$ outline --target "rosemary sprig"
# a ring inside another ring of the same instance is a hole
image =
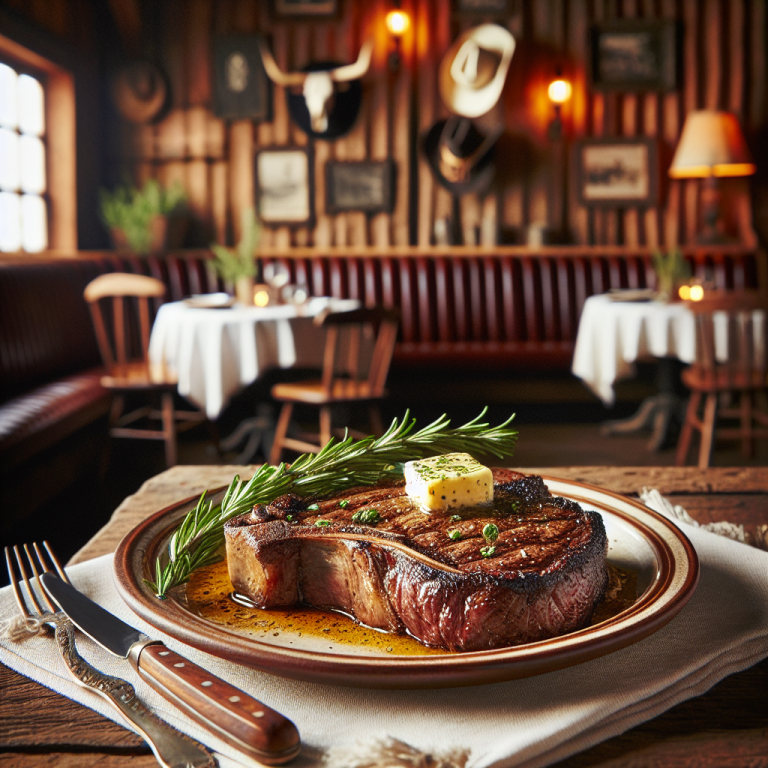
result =
[[[495,428],[481,421],[486,412],[486,407],[476,418],[453,430],[445,414],[418,432],[408,410],[401,421],[395,419],[382,438],[368,437],[356,441],[347,435],[340,442],[332,438],[318,454],[303,454],[290,465],[262,465],[248,483],[236,476],[231,482],[220,505],[215,505],[202,494],[194,510],[187,514],[172,536],[165,553],[155,562],[155,581],[145,580],[157,597],[163,599],[170,589],[187,581],[194,570],[221,559],[224,540],[223,527],[225,522],[259,504],[265,504],[288,492],[304,495],[327,495],[357,486],[368,485],[402,476],[404,461],[453,452],[491,455],[499,459],[512,456],[518,432],[508,427],[514,415]]]

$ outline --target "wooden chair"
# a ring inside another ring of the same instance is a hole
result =
[[[696,358],[694,363],[682,373],[682,381],[692,391],[676,452],[676,466],[685,465],[693,431],[698,430],[701,436],[698,466],[703,469],[709,466],[714,436],[740,439],[744,457],[752,456],[754,438],[768,438],[768,411],[757,409],[755,400],[761,397],[763,407],[768,389],[766,362],[768,351],[766,343],[768,304],[762,295],[751,291],[738,291],[706,296],[701,302],[692,302],[690,308],[694,314],[696,327]],[[722,321],[727,321],[727,359],[723,361],[717,359],[718,333],[726,329]],[[740,422],[737,428],[715,428],[718,417],[735,418]],[[698,414],[704,400],[703,416]]]
[[[332,436],[332,407],[340,404],[367,403],[371,429],[376,436],[384,433],[378,402],[387,395],[385,387],[398,330],[399,316],[396,311],[382,308],[372,308],[325,314],[314,321],[326,328],[326,338],[321,379],[277,384],[271,390],[273,397],[283,404],[278,420],[270,456],[270,463],[277,464],[285,447],[301,452],[319,452]],[[319,406],[319,432],[317,442],[286,436],[295,404]],[[364,347],[370,348],[371,341],[373,349],[369,363],[365,363]]]
[[[164,440],[166,462],[169,467],[175,465],[177,460],[176,432],[178,420],[181,427],[188,428],[205,420],[205,415],[198,411],[177,411],[174,406],[174,394],[178,383],[161,367],[151,367],[148,354],[150,329],[149,299],[163,297],[166,288],[160,280],[142,275],[123,273],[108,273],[97,277],[86,286],[84,296],[89,305],[103,362],[108,372],[101,380],[101,385],[113,392],[113,398],[109,421],[110,435],[114,437]],[[148,404],[124,414],[126,395],[143,394],[149,398],[159,396],[161,404],[160,412]],[[161,420],[162,430],[128,426],[146,417]],[[99,303],[108,299],[112,306],[111,321],[106,320]]]

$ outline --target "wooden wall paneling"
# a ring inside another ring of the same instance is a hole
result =
[[[701,75],[698,58],[699,18],[698,13],[699,9],[695,3],[688,2],[683,5],[684,45],[684,61],[682,99],[682,115],[702,107],[698,94],[698,82]],[[682,220],[680,229],[686,242],[695,242],[698,225],[698,198],[699,182],[695,180],[685,180],[678,182],[681,188],[682,205],[681,210]]]
[[[563,106],[564,119],[564,146],[565,190],[567,209],[565,217],[570,236],[574,242],[583,243],[589,242],[589,218],[587,209],[578,203],[578,190],[576,184],[576,175],[573,171],[573,139],[578,136],[588,135],[590,102],[585,67],[581,64],[587,61],[588,53],[587,48],[589,21],[587,0],[571,0],[568,6],[568,20],[565,45],[567,53],[567,73],[571,81],[573,89],[570,103]]]
[[[391,135],[388,117],[389,113],[388,65],[387,60],[389,50],[392,43],[383,22],[388,6],[386,0],[376,0],[371,6],[371,10],[365,21],[365,29],[360,39],[373,38],[375,42],[371,66],[369,74],[363,82],[368,94],[368,109],[370,117],[369,134],[368,138],[370,159],[374,161],[382,161],[390,158]],[[377,247],[386,247],[391,243],[390,226],[390,215],[387,211],[371,215],[369,225],[369,239],[371,244]]]
[[[748,51],[744,44],[745,39],[749,39],[749,33],[746,24],[747,17],[744,5],[744,0],[731,0],[728,5],[728,14],[724,15],[724,22],[727,22],[727,49],[726,54],[728,62],[727,70],[728,74],[727,91],[722,108],[735,112],[743,122],[745,115],[745,76],[748,65],[747,57]]]
[[[668,248],[681,241],[680,221],[682,206],[682,182],[669,180],[668,171],[681,129],[681,85],[677,91],[666,93],[660,97],[662,112],[660,130],[660,138],[668,159],[662,168],[662,190],[666,190],[666,195],[662,202],[662,231],[660,244]],[[667,18],[677,18],[676,0],[662,0],[662,17]],[[683,62],[682,77],[686,79],[685,68],[687,62]],[[683,50],[679,56],[684,57]]]
[[[515,261],[509,257],[502,260],[500,267],[500,282],[503,319],[504,336],[507,341],[517,340],[519,331],[519,328],[516,322],[516,306],[514,286],[515,284]]]
[[[394,259],[386,258],[381,261],[380,269],[381,271],[381,303],[387,307],[395,307],[400,306],[396,293],[394,271]]]
[[[283,88],[275,87],[276,96],[274,106],[273,137],[274,145],[278,147],[289,146],[291,139],[290,117],[288,111]],[[272,34],[273,55],[279,67],[284,71],[289,71],[291,67],[291,54],[289,42],[289,29],[287,25],[282,24],[274,26]],[[272,231],[272,245],[277,248],[288,249],[292,244],[292,235],[290,227],[285,226],[266,227]]]
[[[469,258],[466,265],[469,276],[470,313],[471,325],[471,333],[470,338],[475,339],[482,339],[485,327],[485,322],[483,284],[481,270],[481,259]]]
[[[744,112],[745,126],[752,134],[762,126],[764,133],[768,112],[768,54],[766,50],[768,46],[768,2],[764,0],[751,0],[749,26],[751,33],[748,39],[748,46],[751,58],[744,66],[750,68],[748,77],[750,86],[747,96],[747,104]],[[764,198],[767,193],[763,192]]]
[[[556,280],[557,303],[559,318],[558,339],[572,341],[575,337],[574,328],[574,320],[572,313],[575,296],[571,288],[573,281],[569,276],[570,266],[567,260],[558,256],[554,261]]]
[[[432,35],[437,37],[436,29],[440,22],[440,17],[433,15],[447,9],[440,8],[437,3],[423,2],[417,5],[415,23],[417,74],[417,98],[418,107],[416,114],[418,140],[427,133],[436,118],[436,101],[440,98],[438,94],[437,71],[444,51],[430,44]],[[436,182],[420,145],[417,152],[418,198],[416,244],[427,247],[432,241],[435,217],[435,188]]]
[[[413,24],[401,39],[401,50],[402,62],[393,79],[392,91],[393,97],[391,129],[393,137],[392,155],[397,165],[396,192],[395,203],[392,218],[392,245],[408,245],[410,241],[410,192],[411,180],[412,122],[414,75],[416,65],[415,56],[415,33]],[[407,2],[402,6],[414,19],[414,2]]]
[[[293,34],[289,36],[292,63],[290,68],[293,72],[302,69],[309,63],[310,37],[310,25],[303,24],[297,26],[291,30]],[[289,121],[290,135],[289,143],[293,146],[306,147],[311,144],[309,136],[292,120]],[[309,245],[310,237],[310,227],[306,225],[293,227],[290,232],[292,245],[303,246]],[[317,209],[317,196],[313,193],[313,210]]]
[[[538,314],[536,310],[536,282],[534,260],[530,258],[522,258],[520,261],[521,273],[523,288],[522,292],[524,305],[523,309],[526,328],[524,337],[538,342],[542,337]]]
[[[549,341],[557,339],[556,338],[557,304],[555,300],[555,294],[553,282],[553,268],[552,261],[548,258],[543,258],[538,260],[537,266],[540,278],[541,302],[542,309],[544,338]]]
[[[371,307],[379,305],[383,303],[382,295],[380,290],[381,282],[378,278],[378,263],[377,259],[367,258],[362,260],[364,295],[364,302],[365,306]]]
[[[588,295],[588,291],[587,282],[588,278],[586,261],[582,257],[570,260],[574,271],[574,302],[573,309],[576,319],[580,317],[585,302]],[[577,330],[577,324],[574,329]]]

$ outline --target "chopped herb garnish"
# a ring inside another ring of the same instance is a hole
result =
[[[455,529],[448,532],[448,535],[451,540],[456,541],[462,538],[462,533],[459,529]]]
[[[450,519],[455,522],[458,521],[459,521],[462,519],[460,515],[456,514],[454,515],[452,515]]]
[[[315,526],[320,527],[327,527],[331,525],[331,521],[322,519],[318,519],[320,520],[315,521]]]
[[[480,553],[482,557],[486,558],[490,557],[494,554],[496,549],[495,546],[488,546],[481,548]]]
[[[315,503],[308,506],[307,509],[309,511],[315,511],[319,510],[319,505]]]
[[[499,535],[499,530],[497,526],[493,523],[488,523],[483,527],[482,534],[485,540],[489,544],[491,544],[497,540]]]
[[[380,517],[379,512],[375,509],[368,509],[364,510],[359,510],[352,515],[352,521],[358,523],[373,525],[380,521]]]
[[[350,501],[348,500],[343,500],[339,502],[339,506],[343,508],[345,508],[349,505]]]
[[[285,519],[287,520],[285,521],[291,522],[294,520],[294,516],[291,514],[287,514]]]

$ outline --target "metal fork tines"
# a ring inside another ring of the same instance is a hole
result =
[[[30,609],[21,589],[9,547],[5,548],[6,563],[10,581],[18,607],[25,621],[29,623],[30,628],[44,624],[54,625],[57,616],[62,616],[41,585],[39,578],[41,574],[54,570],[60,578],[69,583],[69,579],[47,541],[43,541],[44,554],[39,544],[34,542],[31,546],[35,556],[30,551],[30,545],[23,544],[26,561],[33,575],[36,589],[29,577],[24,559],[17,545],[12,550],[32,608]],[[47,608],[43,608],[37,595],[40,595]]]
[[[76,649],[74,626],[64,613],[59,611],[41,584],[40,575],[53,570],[62,580],[72,583],[48,544],[45,540],[41,545],[36,543],[4,549],[10,581],[24,624],[17,634],[17,639],[47,631],[47,626],[54,627],[56,643],[69,672],[79,685],[90,689],[108,701],[117,712],[147,741],[160,765],[166,768],[214,768],[217,764],[215,759],[203,746],[175,729],[152,713],[137,697],[132,685],[123,679],[102,673],[83,659]],[[26,596],[20,582],[25,585]]]

